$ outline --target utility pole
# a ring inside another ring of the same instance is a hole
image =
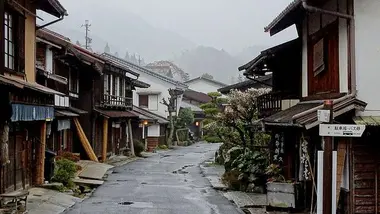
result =
[[[329,136],[325,136],[324,139],[324,158],[323,187],[323,214],[331,214],[332,212],[332,154],[334,147],[334,142],[333,137]],[[334,119],[333,114],[333,101],[331,100],[326,100],[324,103],[324,108],[325,110],[329,110],[330,112],[329,124],[332,124]]]
[[[84,27],[85,27],[85,48],[87,49],[91,48],[92,39],[90,38],[88,34],[90,30],[91,24],[90,25],[89,20],[85,20],[85,24],[81,26]]]

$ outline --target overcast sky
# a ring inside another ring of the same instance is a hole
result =
[[[158,28],[163,28],[177,33],[199,45],[211,46],[220,49],[224,49],[232,53],[240,51],[246,47],[253,45],[274,45],[286,41],[295,37],[295,31],[293,27],[271,38],[268,33],[264,33],[263,28],[271,21],[289,4],[291,0],[110,0],[106,1],[102,0],[79,0],[61,0],[61,2],[68,11],[69,15],[66,19],[78,22],[90,19],[94,16],[112,16],[116,7],[118,12],[123,11],[136,14],[144,19],[150,24]]]

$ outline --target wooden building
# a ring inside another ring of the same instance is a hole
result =
[[[359,138],[344,137],[344,138],[335,137],[333,141],[333,150],[337,152],[337,197],[333,199],[332,203],[336,202],[338,211],[342,213],[379,213],[378,178],[378,164],[376,140],[379,134],[379,116],[380,104],[373,92],[378,91],[380,86],[374,82],[377,77],[378,61],[372,59],[380,57],[376,48],[379,41],[375,37],[378,30],[367,23],[380,23],[378,13],[380,6],[379,1],[341,0],[306,1],[295,0],[277,17],[265,28],[272,36],[295,24],[299,36],[298,41],[300,45],[281,54],[264,57],[266,66],[277,66],[269,61],[278,58],[284,62],[276,64],[282,69],[273,70],[273,87],[282,86],[295,86],[293,91],[301,101],[285,110],[278,107],[279,102],[271,102],[267,99],[262,99],[260,104],[262,120],[265,130],[272,133],[274,146],[284,144],[284,148],[273,148],[273,151],[281,151],[280,154],[272,154],[283,167],[286,178],[291,179],[302,184],[303,193],[310,197],[301,204],[306,209],[314,208],[317,196],[312,185],[316,183],[317,173],[316,152],[323,150],[324,139],[319,136],[318,126],[321,122],[317,120],[317,110],[322,109],[325,100],[332,100],[334,124],[362,124],[367,126],[366,132]],[[247,76],[261,74],[266,70],[263,66],[258,65],[253,67],[243,66]],[[276,77],[286,73],[289,78],[283,78],[281,82],[276,81]],[[286,60],[294,50],[293,60]],[[293,67],[284,67],[287,63]],[[287,82],[294,80],[292,85]]]
[[[271,88],[272,86],[272,74],[268,74],[268,75],[254,77],[254,78],[230,85],[226,86],[222,88],[218,89],[218,92],[223,93],[221,94],[228,95],[232,89],[233,90],[245,91],[251,88],[257,88],[255,89],[262,88]]]
[[[5,15],[0,16],[0,21],[3,25],[0,35],[0,50],[3,55],[0,60],[1,103],[1,108],[5,113],[1,121],[1,151],[0,155],[2,160],[0,172],[0,193],[9,192],[30,186],[34,184],[42,184],[44,181],[44,165],[47,124],[47,122],[54,119],[54,96],[63,94],[36,83],[35,62],[35,51],[36,9],[42,10],[58,18],[61,18],[66,15],[66,11],[57,0],[49,1],[41,1],[0,1],[0,12]]]
[[[93,92],[92,99],[95,107],[92,113],[93,116],[91,120],[93,128],[91,135],[93,138],[93,146],[98,157],[100,157],[103,161],[108,157],[115,155],[123,154],[128,148],[133,148],[133,134],[132,129],[138,127],[132,127],[132,120],[139,121],[139,117],[132,112],[133,108],[133,91],[135,87],[148,88],[150,85],[137,80],[140,75],[116,63],[105,60],[105,64],[101,78],[94,81],[93,84]]]

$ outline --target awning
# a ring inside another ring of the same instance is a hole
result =
[[[133,106],[133,111],[139,114],[139,118],[142,119],[144,118],[142,117],[148,118],[148,120],[153,120],[158,122],[156,123],[162,124],[166,124],[170,122],[165,118],[161,116],[147,110],[137,107],[138,106]]]
[[[36,83],[28,82],[21,79],[18,79],[1,75],[0,76],[0,81],[3,82],[4,82],[9,85],[10,84],[22,89],[22,88],[26,88],[39,92],[47,94],[55,95],[54,94],[60,95],[64,95],[63,93],[59,92],[44,86],[40,85]]]
[[[140,88],[149,88],[150,86],[150,84],[144,82],[139,80],[134,80],[133,82],[133,86]]]
[[[108,118],[132,118],[137,117],[139,116],[130,111],[121,111],[109,110],[105,110],[95,109],[95,111]]]
[[[48,79],[50,79],[60,83],[63,84],[67,85],[68,83],[68,82],[67,78],[51,73],[50,73],[42,68],[43,67],[36,66],[37,73],[47,78]]]
[[[39,9],[44,11],[50,14],[59,18],[68,15],[66,9],[62,6],[58,0],[38,0],[37,3],[37,9]]]
[[[303,127],[307,129],[310,129],[322,123],[317,120],[317,111],[323,108],[323,101],[314,101],[312,102],[301,102],[294,106],[263,119],[264,125],[277,126],[288,126]],[[364,102],[359,100],[354,97],[350,96],[346,96],[338,99],[334,100],[333,113],[333,117],[335,118],[352,110],[356,110],[363,111],[367,104]]]
[[[75,113],[80,114],[87,114],[88,112],[84,110],[73,107],[69,107],[69,110]]]
[[[13,113],[11,119],[12,122],[23,121],[50,121],[54,119],[54,108],[49,106],[40,106],[32,105],[16,104],[12,104],[12,111]]]
[[[355,124],[359,125],[374,126],[380,126],[380,116],[357,116],[353,118]]]
[[[75,113],[74,113],[70,111],[62,110],[55,110],[55,116],[58,117],[77,117],[80,115]]]

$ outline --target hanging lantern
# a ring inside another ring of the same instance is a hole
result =
[[[144,125],[148,125],[148,121],[146,120],[144,120],[143,123]]]
[[[199,126],[199,122],[198,121],[194,123],[196,124],[194,125]]]

